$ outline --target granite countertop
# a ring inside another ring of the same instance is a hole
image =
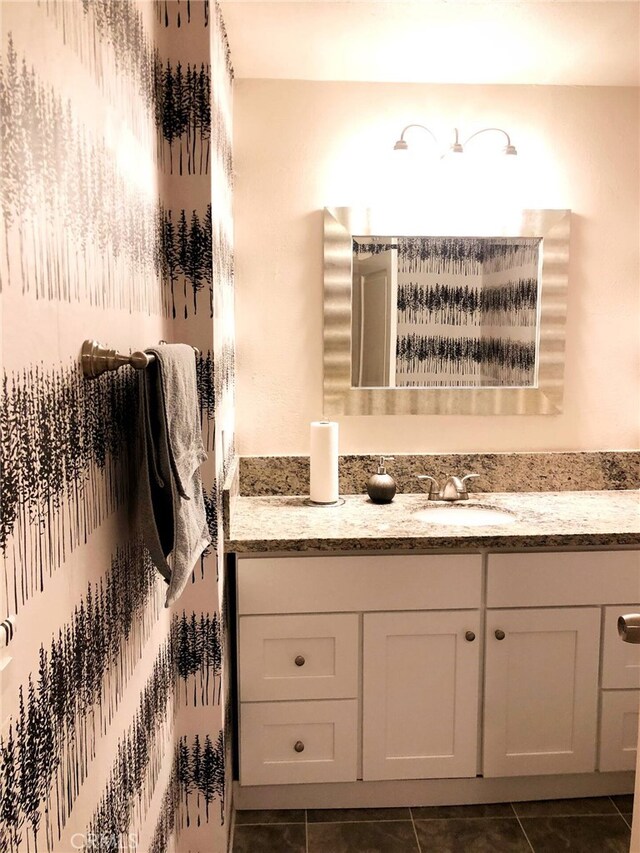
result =
[[[286,496],[254,497],[238,496],[233,503],[226,549],[231,552],[347,551],[437,549],[475,550],[480,549],[640,545],[640,491],[614,491],[475,493],[456,506],[476,504],[512,512],[517,517],[514,522],[471,527],[420,521],[413,516],[417,511],[444,504],[428,501],[425,494],[400,494],[388,505],[373,505],[366,495],[346,495],[344,506],[316,509],[305,504],[306,497]]]

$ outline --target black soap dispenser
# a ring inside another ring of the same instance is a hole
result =
[[[392,476],[387,473],[385,466],[385,461],[394,461],[394,457],[386,456],[380,456],[379,465],[376,473],[371,476],[367,483],[367,491],[372,503],[383,504],[391,503],[396,493],[397,488],[396,483]]]

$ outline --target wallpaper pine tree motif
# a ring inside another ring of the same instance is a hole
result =
[[[203,215],[199,215],[197,210],[192,210],[189,214],[185,209],[181,209],[174,218],[174,211],[162,209],[161,214],[162,218],[160,234],[161,262],[164,281],[169,283],[171,298],[171,317],[177,317],[176,300],[176,291],[182,291],[182,302],[180,310],[186,320],[190,312],[195,315],[198,308],[198,294],[206,288],[209,304],[211,304],[213,286],[211,205],[208,205]]]
[[[153,0],[156,11],[157,19],[160,23],[167,27],[172,26],[180,27],[183,23],[190,24],[192,21],[192,12],[194,16],[194,22],[198,23],[197,15],[201,16],[200,21],[205,27],[209,25],[210,14],[209,5],[205,3],[197,2],[193,0],[159,0]]]
[[[181,617],[175,617],[172,635],[174,639],[175,662],[178,675],[183,683],[184,693],[180,696],[185,705],[202,706],[220,704],[222,685],[221,676],[223,651],[221,632],[221,620],[218,613],[201,613],[199,619],[193,611],[188,619],[184,611]]]
[[[148,118],[155,115],[156,92],[160,84],[160,64],[152,18],[145,12],[144,3],[126,2],[112,2],[105,0],[38,0],[38,4],[61,34],[63,45],[74,52],[81,64],[111,105],[117,106],[143,143],[150,129]]]
[[[60,627],[47,646],[40,646],[37,674],[29,675],[27,684],[19,687],[19,711],[5,738],[0,738],[0,760],[4,771],[0,780],[0,806],[10,850],[17,850],[27,834],[28,826],[36,845],[44,806],[45,825],[43,835],[47,850],[54,850],[95,756],[96,742],[108,729],[121,701],[125,687],[143,653],[163,604],[156,573],[141,543],[134,542],[116,551],[107,574],[94,587],[91,583],[75,608],[71,620]]]
[[[188,62],[184,68],[179,60],[174,67],[168,59],[165,64],[157,68],[156,109],[156,122],[158,138],[158,148],[161,164],[172,174],[209,174],[211,131],[211,70],[208,64],[192,65]]]
[[[54,850],[93,761],[97,739],[107,731],[120,704],[125,687],[143,653],[162,606],[157,575],[139,541],[116,552],[105,584],[95,589],[90,585],[68,624],[61,626],[48,649],[40,647],[37,675],[19,687],[18,715],[4,738],[0,738],[0,809],[6,849],[17,851],[29,832],[35,846],[40,839],[43,849]],[[140,800],[143,786],[148,801],[161,756],[150,762],[151,743],[158,754],[165,748],[156,738],[159,723],[165,726],[173,717],[165,709],[183,704],[204,707],[221,704],[222,630],[218,614],[185,615],[173,617],[170,634],[158,654],[151,677],[142,694],[137,717],[118,750],[109,785],[93,818],[91,832],[110,837],[115,797],[122,798],[127,786],[134,786]],[[222,759],[217,758],[216,796],[223,799]],[[119,807],[120,821],[129,808],[128,799]],[[143,817],[142,804],[138,803],[138,818]],[[128,755],[135,755],[135,764],[126,761]],[[220,755],[221,732],[216,747]]]
[[[219,8],[212,5],[205,19],[201,4],[160,1],[154,6],[170,42],[165,91],[170,106],[164,126],[162,166],[171,186],[182,182],[181,198],[189,199],[189,207],[165,205],[165,226],[162,252],[165,275],[173,285],[172,311],[182,328],[189,328],[190,341],[208,355],[198,363],[204,441],[210,456],[203,469],[203,486],[211,544],[182,599],[183,608],[174,627],[181,708],[177,712],[174,763],[161,798],[155,828],[149,837],[150,850],[226,851],[230,799],[226,794],[231,763],[226,754],[232,739],[225,734],[225,712],[229,699],[227,655],[226,581],[223,558],[222,497],[224,481],[234,456],[233,425],[235,360],[234,356],[231,113],[232,70],[224,25]],[[203,114],[201,129],[192,124],[191,143],[180,130],[185,121],[185,69],[204,68],[210,72],[210,134]],[[206,23],[200,57],[187,34]],[[198,252],[208,239],[207,256]],[[183,786],[187,792],[184,797],[175,789]],[[190,801],[187,820],[185,798]]]
[[[215,745],[207,734],[203,745],[198,734],[192,740],[183,736],[175,749],[171,774],[163,799],[159,818],[148,853],[164,853],[173,834],[181,829],[206,824],[216,804],[222,820],[225,809],[225,768],[224,743],[221,731]]]
[[[212,224],[210,203],[202,210],[169,210],[139,191],[120,173],[107,146],[77,121],[70,104],[46,88],[23,58],[19,60],[9,32],[5,60],[0,67],[0,130],[7,143],[3,145],[3,168],[0,183],[5,250],[0,268],[0,284],[33,291],[38,298],[86,302],[97,306],[170,313],[176,318],[176,287],[181,284],[185,293],[180,311],[197,313],[197,294],[204,289],[210,318],[213,310],[212,281]],[[210,103],[210,70],[187,68],[183,86],[181,63],[177,64],[177,83],[166,83],[173,73],[170,66],[158,72],[164,80],[154,104],[159,135],[158,150],[162,161],[167,146],[171,173],[175,145],[178,174],[185,172],[209,175],[211,128]],[[96,280],[100,255],[108,250],[115,264]],[[9,251],[13,229],[17,229],[18,253]],[[65,224],[61,235],[43,226],[55,222]],[[231,264],[231,248],[224,247],[225,263]],[[157,289],[157,275],[161,276],[164,287]],[[78,263],[77,252],[82,254],[82,263]]]
[[[134,418],[135,389],[131,370],[104,375],[91,384],[83,381],[76,362],[46,368],[42,365],[31,365],[19,372],[4,373],[0,411],[0,439],[4,473],[0,490],[1,533],[0,547],[12,564],[6,580],[8,602],[16,614],[29,598],[45,589],[46,580],[64,564],[67,554],[86,541],[91,532],[125,501],[131,488],[128,476],[131,424]]]
[[[121,171],[106,140],[97,136],[74,110],[72,101],[59,95],[40,79],[24,55],[18,55],[9,31],[0,72],[0,107],[3,156],[0,189],[5,249],[0,274],[2,287],[17,287],[39,298],[84,303],[92,306],[158,313],[163,309],[164,292],[156,286],[160,259],[157,251],[158,201],[139,188]]]
[[[145,821],[162,762],[166,756],[168,741],[173,733],[174,696],[173,679],[175,669],[173,651],[169,640],[160,650],[153,665],[152,673],[141,694],[137,711],[130,727],[118,744],[116,757],[110,772],[109,779],[87,829],[87,838],[93,839],[88,848],[103,853],[118,850],[136,849],[138,845],[134,829]]]
[[[0,178],[0,274],[3,332],[0,443],[3,464],[0,541],[3,564],[0,595],[1,617],[17,613],[19,631],[4,655],[11,658],[0,723],[0,846],[10,852],[131,849],[225,851],[228,831],[227,758],[230,725],[221,508],[223,479],[233,459],[233,273],[230,55],[219,8],[202,0],[44,0],[31,4],[4,2],[0,43],[0,133],[4,150]],[[137,374],[127,368],[92,381],[82,379],[76,357],[84,337],[94,337],[125,351],[167,339],[195,344],[200,418],[209,459],[203,470],[208,521],[213,540],[174,612],[162,608],[164,586],[137,536],[133,502]]]

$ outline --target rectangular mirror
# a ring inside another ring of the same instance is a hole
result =
[[[370,210],[325,209],[324,380],[325,414],[550,414],[561,410],[569,228],[570,212],[563,210],[522,210],[516,222],[493,223],[489,226],[467,225],[464,233],[400,233],[389,228],[389,217]]]

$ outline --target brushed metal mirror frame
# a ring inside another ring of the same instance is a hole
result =
[[[428,415],[545,415],[561,413],[564,385],[564,359],[570,227],[570,210],[521,210],[516,218],[473,227],[467,223],[462,234],[456,228],[456,237],[542,237],[541,282],[538,315],[538,382],[536,387],[506,388],[356,388],[351,385],[352,262],[352,236],[385,235],[420,236],[451,236],[452,232],[422,227],[416,229],[394,227],[392,214],[371,209],[339,207],[324,209],[324,344],[323,353],[324,415]]]

